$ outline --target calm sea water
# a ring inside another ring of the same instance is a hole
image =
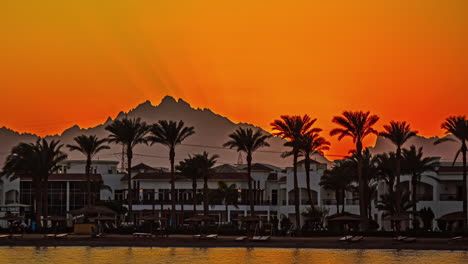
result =
[[[213,248],[207,249],[187,248],[106,248],[72,247],[46,248],[20,247],[0,247],[0,263],[5,264],[29,264],[33,263],[62,264],[86,263],[115,264],[128,264],[159,263],[222,264],[246,263],[255,264],[261,263],[296,264],[306,264],[310,263],[323,264],[368,264],[386,264],[401,263],[420,264],[433,263],[441,264],[445,263],[456,264],[468,263],[468,252],[454,251],[412,251],[380,250],[345,250],[323,249],[256,249],[234,248]]]

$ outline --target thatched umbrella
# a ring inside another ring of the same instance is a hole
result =
[[[85,206],[85,207],[74,210],[67,212],[73,215],[92,215],[97,214],[95,215],[108,214],[114,215],[117,213],[116,212],[109,208],[104,206],[97,206],[95,205],[91,206]]]
[[[184,221],[191,222],[215,222],[216,220],[208,216],[202,215],[196,215],[198,216],[191,217],[184,220]]]
[[[461,221],[466,220],[466,216],[464,215],[462,211],[457,211],[459,212],[455,212],[444,215],[436,220],[448,222]]]
[[[149,221],[150,223],[150,232],[152,235],[153,231],[153,225],[155,221],[165,221],[168,219],[164,217],[160,217],[156,215],[144,215],[138,219],[145,221]]]
[[[249,222],[259,222],[261,219],[257,216],[239,216],[233,220],[236,220],[234,221]]]
[[[328,220],[330,221],[334,221],[351,222],[356,222],[360,221],[360,216],[356,215],[346,215],[342,216],[338,216]]]
[[[327,220],[331,222],[336,222],[340,223],[340,225],[337,227],[341,227],[341,224],[342,224],[345,226],[343,227],[345,235],[347,234],[350,229],[348,223],[352,223],[359,222],[361,221],[361,217],[358,215],[351,214],[347,214],[348,215],[335,216],[333,216]]]

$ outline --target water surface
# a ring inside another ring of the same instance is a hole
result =
[[[121,264],[135,264],[158,263],[170,264],[179,263],[202,264],[228,264],[241,263],[256,264],[260,263],[277,264],[307,264],[311,263],[322,264],[391,264],[395,263],[428,264],[434,263],[441,264],[464,264],[468,263],[468,253],[461,251],[434,251],[358,250],[316,249],[286,249],[258,248],[254,249],[236,248],[211,248],[207,249],[193,248],[127,248],[123,247],[101,248],[78,247],[37,248],[31,247],[0,247],[0,263],[5,264],[28,264],[32,263],[43,264],[80,264],[84,263]]]

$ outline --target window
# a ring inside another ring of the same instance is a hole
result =
[[[277,205],[278,203],[278,190],[272,190],[271,195],[271,204],[273,205]]]
[[[51,215],[62,215],[66,212],[66,208],[67,196],[66,198],[67,189],[66,191],[67,186],[66,182],[49,182],[48,187],[49,188],[48,193],[48,210],[49,210],[48,214]]]

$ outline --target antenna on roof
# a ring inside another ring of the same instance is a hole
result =
[[[242,152],[239,152],[237,163],[237,165],[239,165],[243,164],[243,161]]]

